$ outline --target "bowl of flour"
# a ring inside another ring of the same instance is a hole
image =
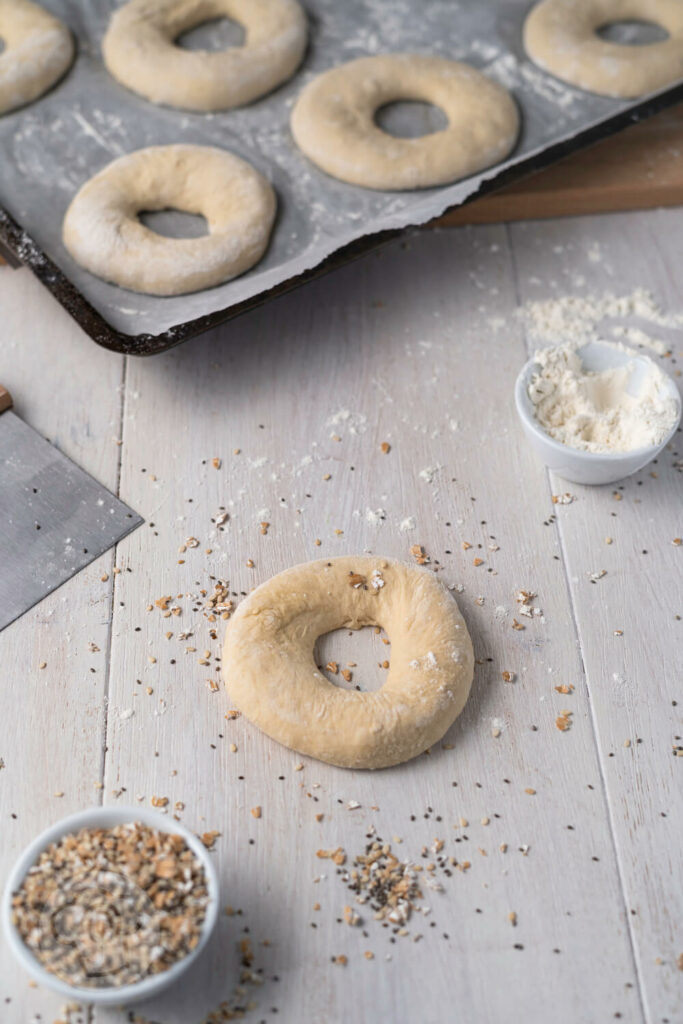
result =
[[[524,366],[517,379],[515,391],[516,406],[524,431],[537,453],[549,468],[568,481],[586,484],[608,484],[635,473],[657,456],[673,437],[681,418],[681,397],[674,381],[652,358],[617,342],[591,341],[584,344],[567,343],[539,350]]]

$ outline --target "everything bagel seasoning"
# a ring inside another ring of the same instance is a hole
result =
[[[69,984],[81,987],[106,988],[132,984],[164,971],[190,953],[199,942],[209,898],[204,868],[183,838],[135,822],[106,829],[88,828],[66,835],[43,851],[12,898],[12,920],[25,944],[46,970]]]

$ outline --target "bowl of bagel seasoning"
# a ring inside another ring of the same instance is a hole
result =
[[[570,342],[539,350],[523,367],[517,379],[515,390],[516,408],[527,439],[545,464],[562,478],[575,483],[594,485],[613,483],[638,471],[651,462],[671,441],[681,420],[681,395],[672,377],[650,356],[617,342],[592,341],[579,345]]]
[[[146,999],[175,982],[201,954],[216,923],[218,907],[218,881],[209,853],[199,838],[177,822],[147,809],[98,807],[67,817],[38,836],[21,855],[9,878],[3,895],[2,914],[4,931],[15,957],[37,982],[78,1002],[102,1005],[119,1005]]]

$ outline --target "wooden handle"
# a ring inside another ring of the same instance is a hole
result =
[[[12,398],[10,392],[0,385],[0,414],[5,411],[11,408],[13,403]]]

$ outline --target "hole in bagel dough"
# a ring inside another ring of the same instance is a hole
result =
[[[157,234],[172,238],[195,238],[204,236],[209,234],[208,224],[205,218],[199,214],[193,214],[173,209],[166,209],[158,211],[142,211],[138,213],[138,219],[148,228]]]
[[[386,632],[376,633],[374,626],[367,626],[359,630],[339,629],[320,637],[315,645],[314,660],[322,673],[332,683],[347,690],[376,691],[385,683],[389,670],[380,667],[381,663],[391,659],[391,645],[383,643],[383,639],[388,639]],[[330,662],[335,662],[339,669],[336,674],[325,666]],[[347,682],[342,675],[342,670],[352,673],[352,679]],[[349,662],[356,662],[355,666],[349,666]]]
[[[6,46],[5,40],[1,37],[0,38],[0,54],[5,50]]]
[[[431,134],[446,129],[449,123],[446,114],[438,107],[430,103],[419,101],[397,101],[382,105],[375,112],[374,120],[378,127],[389,134],[401,138],[415,138]]]
[[[227,17],[222,17],[205,21],[182,33],[175,39],[175,45],[189,50],[215,52],[244,45],[246,36],[245,28],[237,22]]]
[[[647,45],[663,41],[669,38],[669,33],[661,26],[656,23],[643,20],[621,20],[604,24],[596,30],[596,34],[602,39],[608,42],[623,45]]]

